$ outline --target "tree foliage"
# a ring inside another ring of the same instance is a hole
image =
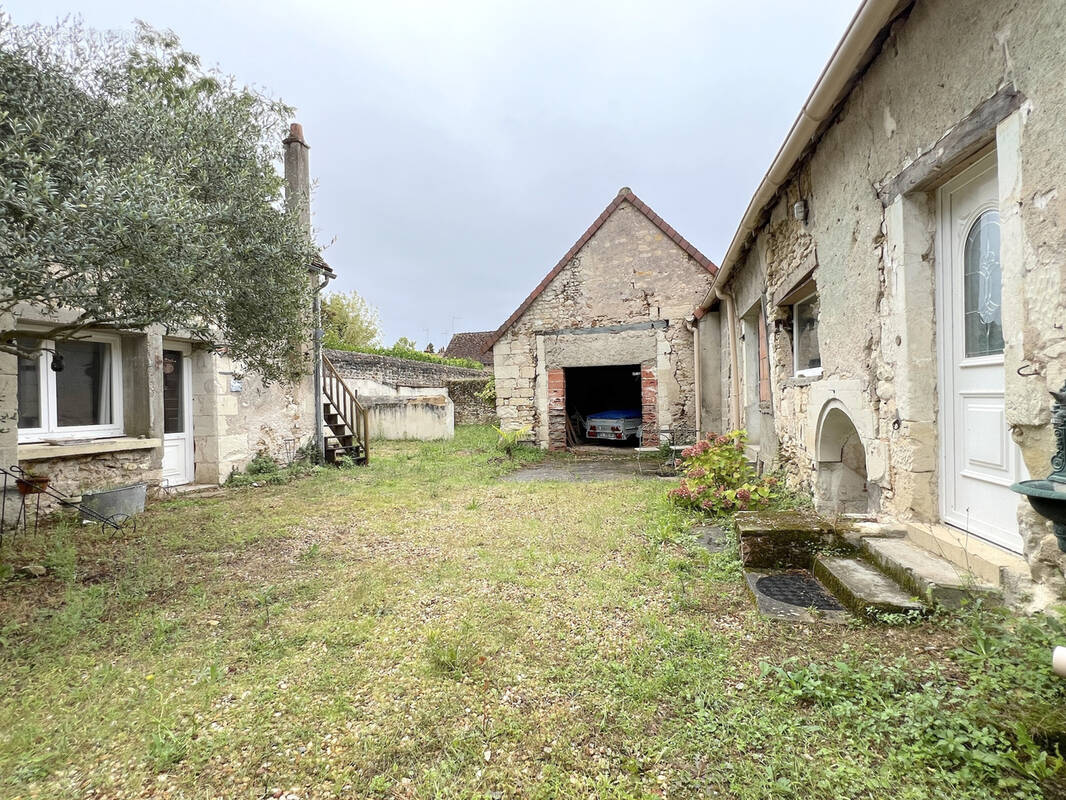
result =
[[[417,343],[413,340],[405,336],[401,336],[394,344],[392,349],[397,350],[417,350]]]
[[[378,311],[354,290],[347,293],[331,292],[324,296],[322,303],[322,325],[324,332],[324,345],[329,348],[347,350],[358,350],[362,348],[380,346],[380,337],[381,331]]]
[[[47,338],[68,338],[87,328],[142,330],[155,324],[213,344],[267,379],[292,379],[308,368],[305,347],[311,289],[307,269],[315,250],[296,213],[283,210],[283,183],[275,166],[291,108],[216,72],[203,69],[196,56],[184,50],[176,36],[140,24],[133,37],[94,34],[75,23],[19,28],[0,12],[0,321],[25,302],[47,309],[56,323]],[[11,330],[0,330],[0,351],[14,352]]]

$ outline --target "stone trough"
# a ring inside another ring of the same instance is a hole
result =
[[[850,613],[875,619],[887,614],[925,614],[933,604],[955,609],[969,598],[999,599],[996,588],[982,583],[951,563],[905,539],[906,530],[872,524],[837,526],[809,511],[786,511],[778,512],[739,512],[734,521],[747,583],[756,600],[760,612],[772,618],[799,621],[841,621]],[[834,608],[817,595],[820,589],[840,603]]]

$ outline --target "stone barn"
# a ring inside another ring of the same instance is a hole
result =
[[[697,366],[694,362],[693,330],[686,317],[707,292],[717,267],[628,189],[624,188],[492,337],[498,415],[505,431],[530,426],[536,444],[553,450],[567,447],[567,421],[610,410],[639,410],[644,444],[658,444],[663,431],[684,429],[695,435]]]

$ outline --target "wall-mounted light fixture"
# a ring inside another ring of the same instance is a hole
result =
[[[792,212],[794,219],[804,224],[807,222],[808,212],[808,207],[806,201],[800,198],[792,207]]]

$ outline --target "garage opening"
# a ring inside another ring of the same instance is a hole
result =
[[[571,427],[570,434],[580,443],[633,446],[641,436],[642,416],[641,365],[633,365],[565,368],[566,413]]]

